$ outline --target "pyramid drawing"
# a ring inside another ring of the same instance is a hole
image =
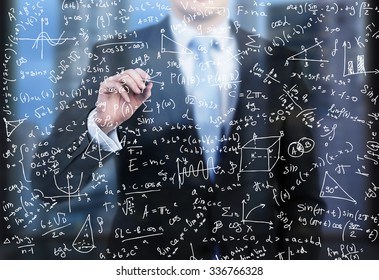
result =
[[[98,133],[97,132],[94,138],[93,138],[84,153],[84,155],[89,157],[100,162],[101,162],[111,154],[117,152],[105,141],[107,140]],[[97,143],[101,143],[100,142],[107,146],[107,149],[105,150],[98,145]],[[102,141],[99,141],[101,137]]]

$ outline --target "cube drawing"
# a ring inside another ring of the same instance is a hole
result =
[[[240,172],[270,172],[274,167],[278,161],[280,157],[280,136],[270,136],[268,137],[258,137],[254,138],[245,144],[241,149]]]

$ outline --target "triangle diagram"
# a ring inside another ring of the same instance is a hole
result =
[[[174,53],[191,54],[193,53],[189,48],[175,41],[167,36],[163,34],[161,36],[161,52],[164,53]]]
[[[4,118],[2,119],[4,120],[6,127],[6,131],[7,137],[10,137],[15,130],[26,120],[26,118],[14,121],[8,121]]]
[[[6,238],[3,243],[5,245],[9,244],[12,242],[7,238]]]
[[[315,44],[308,48],[305,48],[301,51],[295,54],[288,58],[287,57],[287,61],[292,61],[296,60],[308,62],[314,62],[325,63],[330,61],[328,60],[324,60],[321,58],[309,58],[308,55],[310,51],[317,47],[321,48],[320,49],[320,56],[323,57],[323,52],[321,44],[323,43],[323,41],[319,42],[317,40],[316,44]]]
[[[330,176],[328,172],[326,170],[325,175],[323,181],[322,188],[320,193],[320,197],[325,198],[331,198],[349,201],[354,203],[357,204],[357,201],[350,196],[339,184],[334,178]]]

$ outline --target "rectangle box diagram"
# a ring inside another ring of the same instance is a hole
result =
[[[241,149],[240,172],[270,172],[274,167],[278,161],[280,157],[280,142],[281,136],[271,136],[267,137],[260,137],[254,138],[245,144]]]
[[[363,55],[358,55],[357,58],[357,72],[360,73],[365,73],[366,69],[365,68],[365,56]]]

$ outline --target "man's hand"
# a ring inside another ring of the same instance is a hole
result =
[[[95,123],[106,133],[108,133],[115,128],[130,118],[141,105],[145,101],[151,96],[152,83],[146,83],[150,78],[148,74],[141,69],[137,68],[138,69],[129,69],[117,75],[108,78],[100,84],[99,93],[96,105]]]

